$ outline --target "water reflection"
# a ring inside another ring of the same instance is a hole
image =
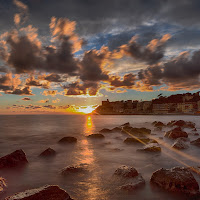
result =
[[[89,172],[88,176],[86,178],[83,182],[79,183],[83,186],[83,184],[85,189],[84,193],[88,193],[86,195],[86,199],[95,200],[99,200],[102,195],[105,195],[102,190],[101,187],[101,181],[100,177],[101,171],[96,161],[96,158],[94,152],[94,143],[88,140],[86,136],[93,133],[94,127],[94,125],[92,121],[92,117],[90,116],[86,116],[86,119],[84,127],[84,140],[83,138],[80,142],[81,151],[80,154],[80,158],[79,160],[80,164],[88,164]]]

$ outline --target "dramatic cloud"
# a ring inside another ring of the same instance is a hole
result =
[[[33,95],[31,90],[30,87],[26,86],[28,87],[20,88],[18,88],[12,91],[13,92],[8,92],[8,94],[23,95]]]
[[[48,95],[53,96],[57,95],[58,91],[56,90],[47,90],[49,91],[45,90],[42,94],[46,96],[50,96]]]
[[[126,76],[125,74],[123,78],[121,81],[121,77],[117,76],[111,76],[109,80],[111,86],[116,87],[128,88],[132,88],[135,84],[136,78],[137,80],[136,75],[132,74],[126,74]]]
[[[26,86],[30,86],[41,87],[45,89],[49,89],[50,85],[50,83],[46,81],[44,82],[45,81],[42,82],[38,80],[35,79],[34,76],[30,76],[30,78],[26,79]]]
[[[53,73],[55,74],[44,75],[39,77],[40,79],[49,81],[50,82],[63,82],[64,81],[62,77],[58,74]]]
[[[106,72],[103,71],[103,68],[106,63],[106,59],[109,57],[109,53],[107,49],[108,48],[103,47],[100,51],[95,50],[91,50],[87,52],[85,52],[82,60],[80,64],[81,66],[80,74],[80,78],[84,81],[97,81],[106,80],[109,78]]]

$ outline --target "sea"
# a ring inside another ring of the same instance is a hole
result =
[[[189,199],[184,195],[167,192],[151,184],[150,179],[153,172],[161,168],[171,168],[177,166],[181,166],[185,167],[192,166],[200,166],[200,148],[192,145],[187,149],[179,151],[174,151],[171,147],[174,141],[164,137],[165,132],[171,129],[169,127],[161,131],[155,130],[152,124],[153,121],[159,121],[166,123],[172,120],[181,120],[196,122],[197,132],[200,132],[200,116],[184,115],[84,115],[0,115],[0,157],[8,154],[18,149],[23,149],[26,154],[29,164],[24,168],[17,170],[0,171],[0,175],[7,180],[7,189],[1,198],[3,199],[8,196],[30,189],[37,188],[46,185],[57,185],[68,192],[71,197],[76,200],[131,200],[135,199],[140,200],[180,200]],[[105,139],[91,139],[86,136],[98,132],[105,127],[111,129],[127,122],[133,127],[145,127],[152,130],[151,137],[155,139],[160,143],[161,149],[161,153],[146,153],[137,151],[143,144],[135,144],[129,145],[123,142],[129,136],[123,133],[114,132],[104,134]],[[119,189],[123,183],[113,175],[116,169],[123,165],[132,166],[142,175],[146,183],[144,186],[133,191],[123,191]],[[88,170],[84,173],[76,173],[65,176],[61,174],[62,169],[71,165],[78,165],[80,164],[88,164]],[[57,152],[56,156],[50,159],[40,158],[39,154],[49,147],[53,149]],[[62,145],[57,142],[65,136],[72,136],[77,138],[77,143]],[[197,139],[191,129],[184,129],[188,133],[191,141]],[[200,184],[200,175],[194,174],[196,179]]]

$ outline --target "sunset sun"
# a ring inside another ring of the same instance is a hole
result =
[[[92,113],[95,109],[93,106],[84,106],[83,108],[83,106],[79,108],[78,112],[86,114]]]

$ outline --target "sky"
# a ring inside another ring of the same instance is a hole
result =
[[[83,111],[88,112],[100,105],[102,100],[108,99],[112,101],[123,100],[151,100],[161,94],[167,96],[174,94],[199,91],[200,59],[200,0],[194,0],[103,0],[99,1],[93,0],[0,0],[0,114],[33,113],[69,113]]]

